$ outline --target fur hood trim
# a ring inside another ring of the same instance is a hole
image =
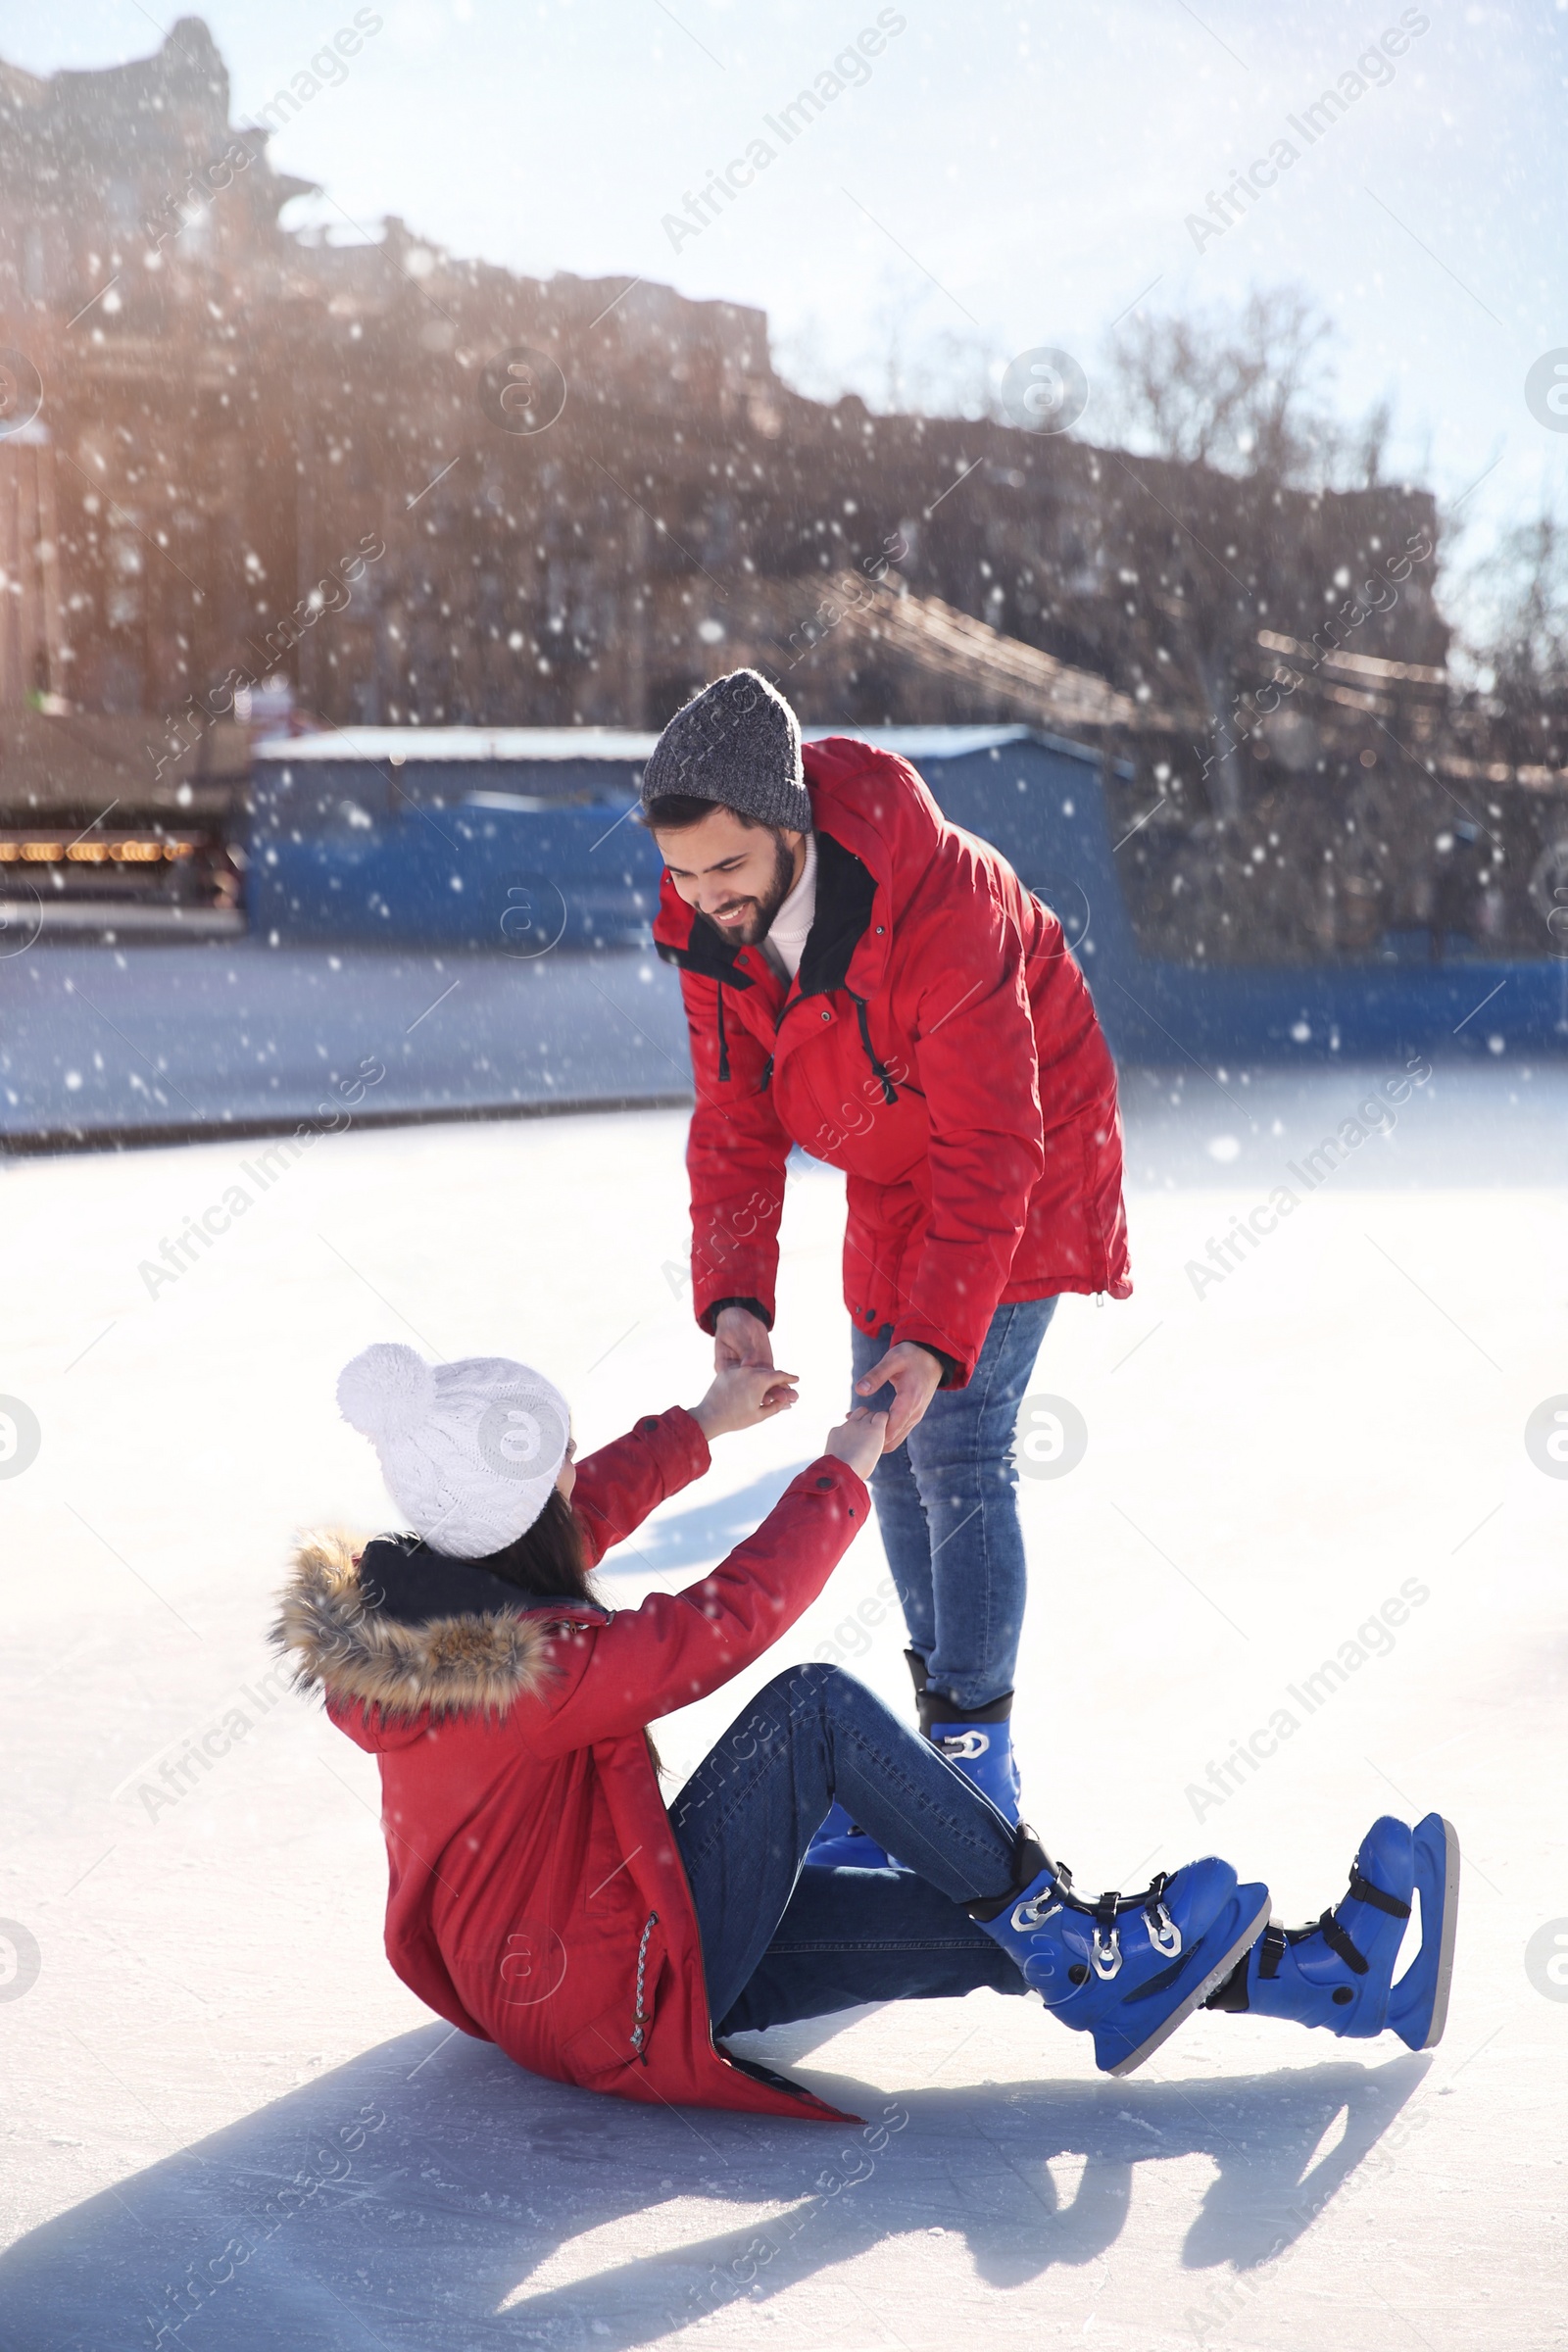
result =
[[[416,1625],[383,1617],[360,1588],[358,1558],[367,1543],[338,1530],[303,1539],[270,1639],[294,1663],[294,1685],[304,1692],[318,1689],[331,1700],[376,1707],[389,1716],[474,1711],[504,1713],[518,1696],[536,1694],[546,1683],[552,1620],[514,1610],[437,1617]]]

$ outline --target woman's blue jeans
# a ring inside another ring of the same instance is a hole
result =
[[[1028,1988],[1009,1956],[960,1906],[1000,1895],[1011,1886],[1016,1831],[973,1785],[857,1680],[837,1667],[808,1663],[792,1667],[764,1688],[709,1753],[669,1808],[672,1827],[696,1909],[713,2030],[724,2035],[889,1999],[956,1996],[982,1985],[1019,1994]],[[907,1868],[901,1871],[800,1867],[834,1798]]]
[[[1025,1601],[1026,1562],[1016,1504],[1016,1477],[1011,1454],[1018,1413],[1057,1299],[1051,1298],[998,1307],[971,1379],[963,1389],[940,1390],[905,1445],[881,1458],[870,1481],[883,1545],[904,1612],[910,1648],[925,1662],[930,1687],[962,1708],[987,1706],[1013,1689]],[[891,1345],[891,1325],[874,1334],[852,1327],[854,1378],[863,1378]],[[886,1389],[865,1401],[880,1409],[893,1399]]]

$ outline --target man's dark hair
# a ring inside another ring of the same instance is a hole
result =
[[[727,804],[688,794],[671,793],[660,796],[644,805],[640,812],[640,822],[649,831],[665,830],[673,832],[690,829],[701,823],[717,808],[725,808]],[[745,826],[778,833],[780,828],[742,810],[730,808],[728,812]]]

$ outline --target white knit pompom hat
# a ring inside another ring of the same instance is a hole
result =
[[[381,1342],[361,1352],[341,1372],[335,1395],[344,1420],[370,1440],[376,1450],[387,1489],[412,1530],[443,1554],[475,1560],[503,1548],[530,1529],[543,1510],[566,1455],[570,1433],[569,1407],[556,1388],[538,1372],[507,1358],[476,1357],[431,1366],[407,1345]]]

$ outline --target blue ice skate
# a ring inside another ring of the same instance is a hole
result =
[[[1019,1819],[1020,1781],[1010,1740],[1010,1693],[995,1708],[978,1711],[980,1720],[945,1720],[942,1704],[923,1692],[920,1699],[921,1728],[931,1744],[992,1801],[1011,1824]],[[956,1705],[951,1711],[956,1718],[960,1711]]]
[[[973,1783],[1012,1823],[1017,1823],[1020,1798],[1020,1782],[1006,1721],[992,1725],[945,1724],[935,1725],[927,1736],[932,1745]]]
[[[1004,1902],[968,1906],[971,1915],[1013,1957],[1026,1981],[1065,2026],[1092,2034],[1099,2070],[1120,2078],[1143,2064],[1234,1969],[1268,1920],[1269,1894],[1261,1884],[1239,1885],[1234,1869],[1216,1858],[1201,1859],[1169,1875],[1160,1872],[1142,1894],[1105,1893],[1093,1903],[1076,1896],[1067,1866],[1052,1863],[1027,1832],[1020,1833],[1019,1871],[1043,1865]]]
[[[1416,2050],[1434,2046],[1444,2032],[1451,1974],[1459,1874],[1458,1842],[1450,1826],[1433,1814],[1415,1830],[1386,1815],[1374,1823],[1357,1850],[1346,1895],[1312,1924],[1291,1931],[1272,1923],[1209,2004],[1216,2008],[1281,2017],[1345,2037],[1371,2037],[1390,2028]],[[1412,1891],[1421,1894],[1421,1938],[1414,1961],[1396,1984],[1393,1975],[1412,1913]]]
[[[854,1821],[844,1806],[835,1800],[811,1840],[804,1860],[804,1866],[874,1869],[893,1867],[884,1848]]]
[[[988,1724],[935,1724],[926,1735],[932,1746],[995,1804],[1010,1824],[1018,1822],[1019,1781],[1006,1721]],[[899,1864],[836,1801],[812,1839],[804,1861],[810,1867],[900,1868]]]

